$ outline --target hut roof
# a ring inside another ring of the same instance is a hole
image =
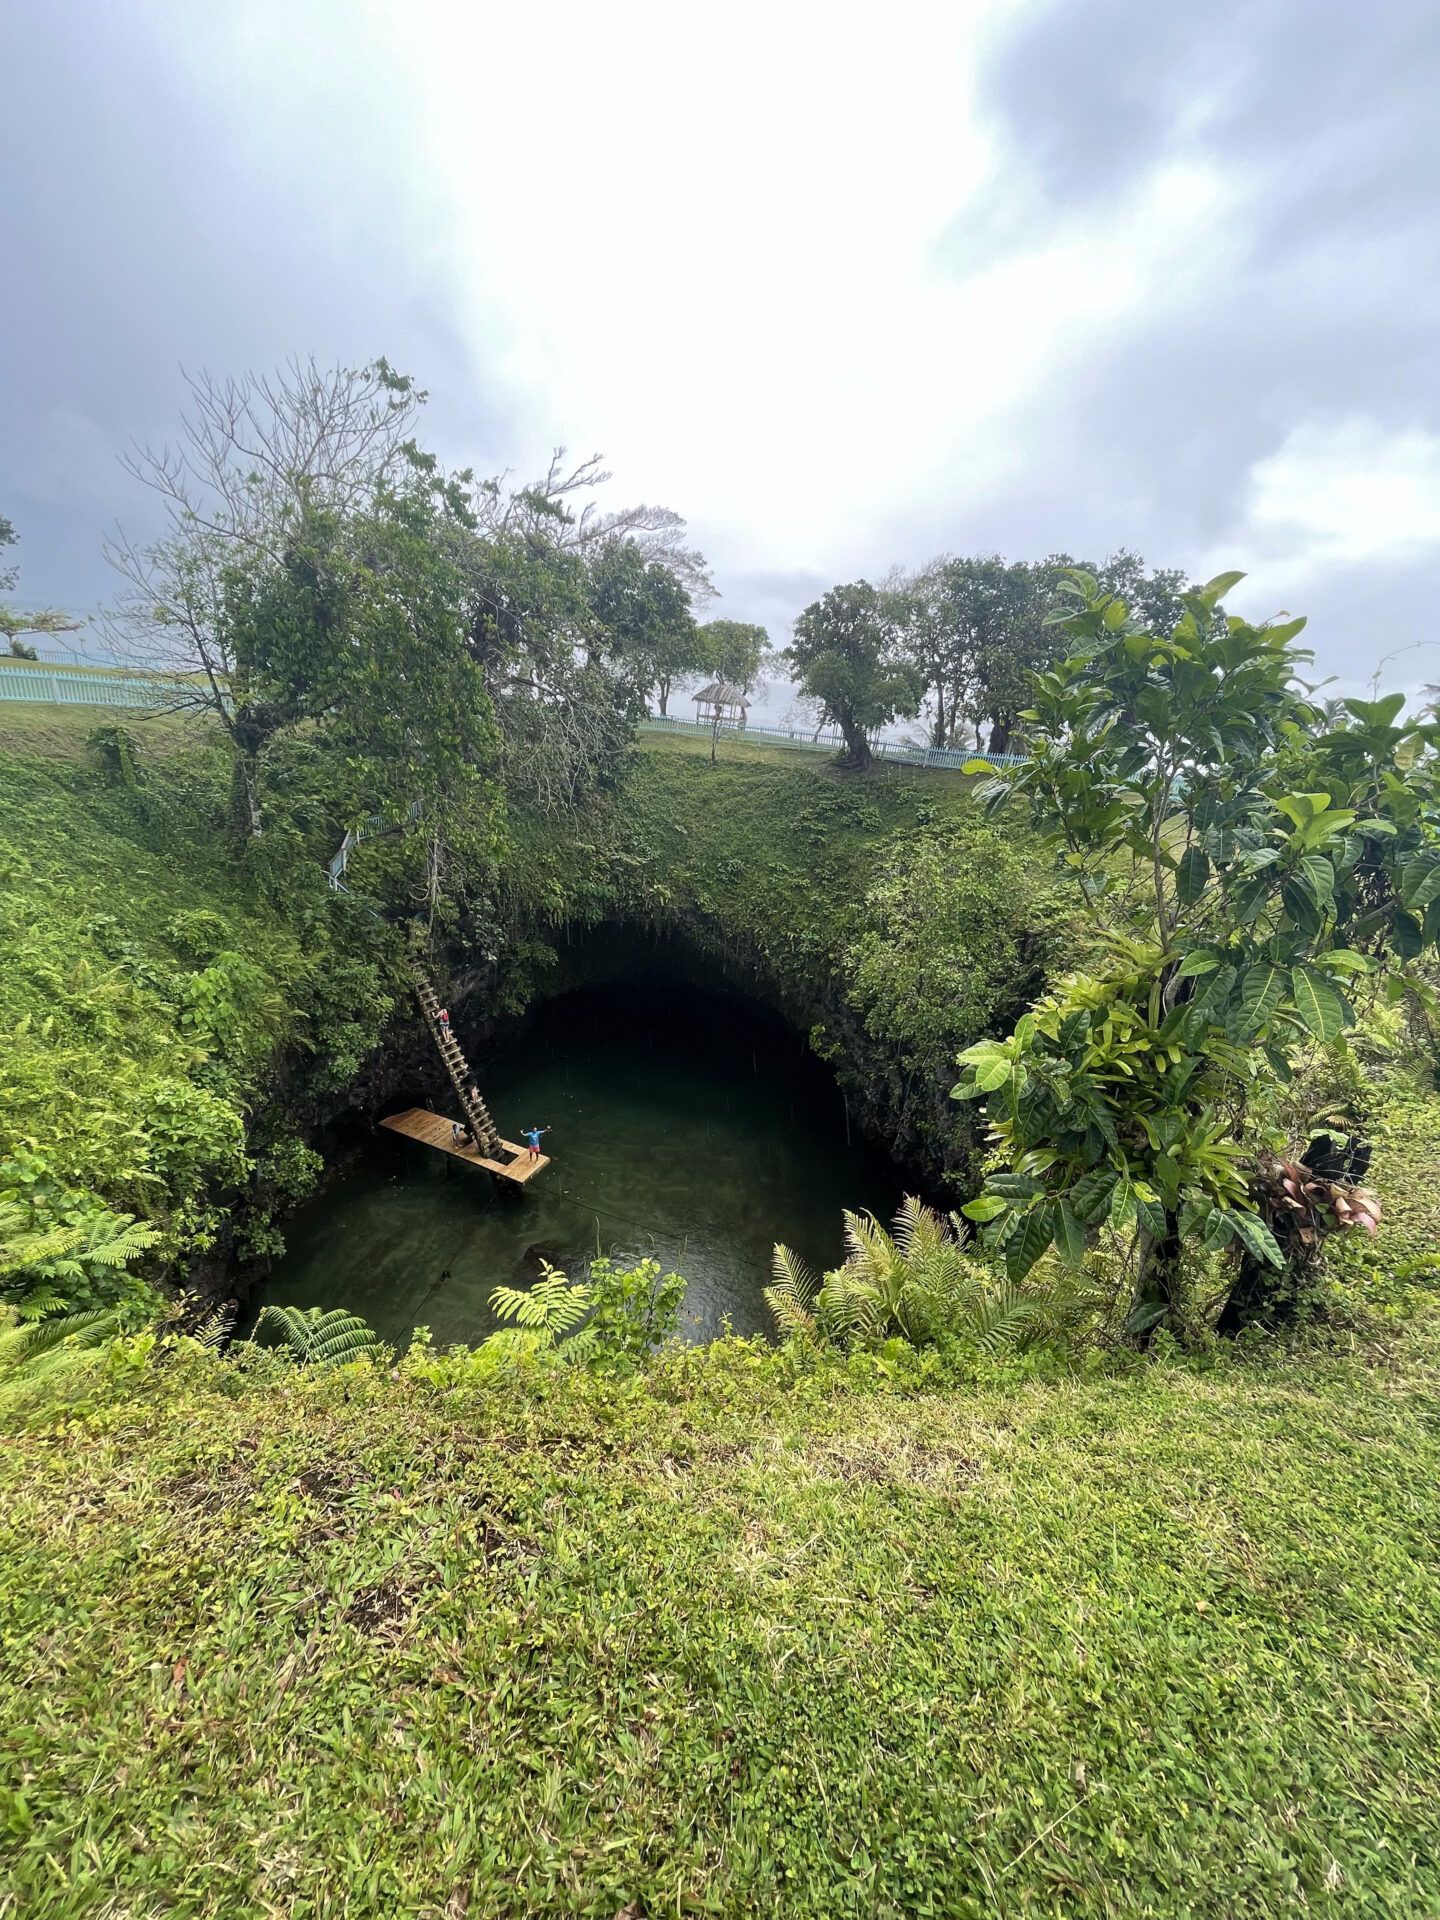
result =
[[[692,696],[697,703],[713,704],[748,708],[748,702],[742,689],[732,684],[718,681],[703,688]]]

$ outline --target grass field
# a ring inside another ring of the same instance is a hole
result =
[[[118,724],[128,729],[146,750],[162,755],[179,751],[203,738],[207,727],[203,717],[190,713],[169,714],[138,708],[109,708],[0,700],[0,753],[73,761],[85,758],[87,736],[97,727]]]
[[[1440,1913],[1440,1577],[1440,1447],[1433,1331],[1383,1351],[946,1391],[839,1371],[790,1383],[780,1360],[735,1342],[661,1362],[649,1387],[573,1377],[477,1387],[440,1365],[264,1381],[199,1358],[95,1390],[90,1412],[59,1430],[22,1432],[2,1454],[6,1913],[42,1916],[680,1914],[1414,1916]]]

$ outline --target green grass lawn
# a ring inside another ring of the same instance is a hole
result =
[[[165,756],[202,743],[211,729],[203,716],[192,712],[169,713],[131,707],[113,708],[0,700],[0,754],[77,762],[86,758],[86,739],[94,728],[118,724],[125,727],[141,744],[142,750]]]
[[[2,1454],[5,1854],[0,1913],[68,1916],[625,1914],[1411,1916],[1440,1913],[1440,1433],[1433,1329],[1382,1350],[945,1391],[838,1371],[792,1383],[782,1361],[735,1342],[661,1361],[645,1389],[577,1377],[479,1387],[435,1367],[263,1381],[199,1358],[107,1388],[65,1429],[22,1431]]]

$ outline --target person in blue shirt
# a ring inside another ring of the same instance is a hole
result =
[[[521,1130],[523,1137],[527,1140],[529,1147],[529,1158],[533,1160],[540,1156],[540,1142],[542,1135],[552,1129],[548,1127]]]

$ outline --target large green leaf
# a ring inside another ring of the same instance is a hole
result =
[[[1344,1007],[1339,995],[1329,981],[1312,967],[1301,965],[1291,970],[1290,980],[1296,1008],[1308,1029],[1324,1042],[1333,1041],[1345,1027]]]
[[[1056,1227],[1055,1210],[1047,1204],[1033,1210],[1025,1219],[1023,1229],[1008,1241],[1005,1251],[1007,1274],[1012,1281],[1022,1280],[1053,1242]]]
[[[1204,849],[1196,844],[1188,848],[1179,861],[1176,876],[1176,895],[1181,904],[1190,905],[1200,898],[1209,883],[1211,871],[1210,861]]]
[[[1335,879],[1334,866],[1329,858],[1321,854],[1307,854],[1299,864],[1298,872],[1317,901],[1323,906],[1333,898]]]
[[[1078,1220],[1086,1224],[1094,1224],[1103,1218],[1108,1211],[1118,1176],[1113,1170],[1097,1168],[1086,1174],[1075,1184],[1070,1195],[1070,1204]]]
[[[1007,1201],[1023,1200],[1037,1196],[1044,1191],[1043,1184],[1027,1176],[1010,1173],[998,1173],[989,1177],[986,1184],[988,1193],[1000,1195]]]
[[[1197,949],[1185,955],[1178,970],[1180,979],[1189,978],[1211,972],[1219,966],[1220,958],[1218,954],[1204,949]]]
[[[1253,1032],[1261,1027],[1280,1004],[1289,983],[1284,970],[1268,962],[1258,962],[1247,969],[1241,985],[1240,1004],[1246,1029]]]
[[[1424,946],[1423,925],[1411,914],[1396,907],[1392,917],[1392,937],[1397,951],[1402,959],[1409,960],[1418,957]]]
[[[1136,1215],[1142,1228],[1153,1239],[1158,1240],[1164,1237],[1166,1229],[1166,1215],[1162,1204],[1156,1199],[1150,1199],[1137,1192],[1135,1196]]]
[[[1228,1218],[1234,1237],[1240,1240],[1254,1257],[1278,1269],[1284,1264],[1280,1249],[1269,1227],[1254,1214],[1238,1210],[1229,1212]]]
[[[1081,1266],[1085,1251],[1085,1232],[1068,1201],[1062,1201],[1059,1205],[1055,1229],[1055,1242],[1059,1255],[1066,1266],[1073,1270]]]

